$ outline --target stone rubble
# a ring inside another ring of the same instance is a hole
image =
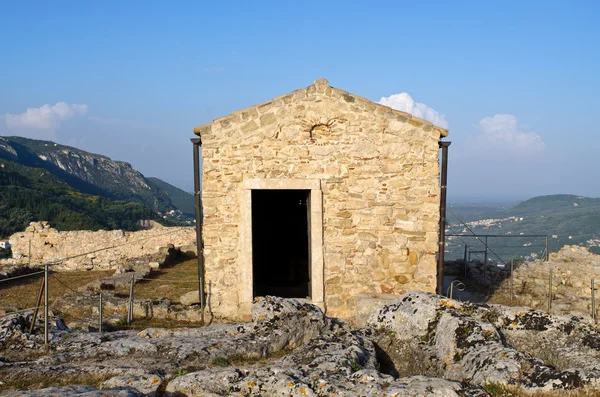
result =
[[[520,386],[528,390],[558,390],[597,385],[600,374],[600,339],[592,320],[572,316],[555,316],[526,308],[507,308],[502,306],[464,304],[424,292],[410,292],[379,308],[370,318],[366,328],[353,329],[339,320],[326,317],[318,307],[302,300],[271,297],[257,298],[252,308],[252,322],[237,324],[216,324],[201,328],[160,329],[150,328],[138,332],[134,330],[99,333],[52,329],[51,355],[43,355],[43,339],[41,335],[14,334],[1,340],[4,348],[0,350],[0,379],[7,383],[26,377],[60,376],[65,379],[88,375],[101,380],[96,386],[70,386],[15,392],[12,396],[139,396],[312,396],[487,396],[482,386],[490,382]],[[434,356],[440,376],[397,376],[382,359],[389,352],[381,351],[382,335],[399,343],[416,341],[427,354]],[[555,369],[526,351],[517,350],[509,344],[521,335],[544,340],[549,348],[554,337],[565,351],[577,340],[588,350],[572,351],[571,363],[580,364],[568,369]],[[7,321],[17,328],[12,319],[0,322],[0,330],[7,329]],[[560,343],[561,338],[572,344]]]
[[[11,314],[4,317],[0,318],[0,349],[5,348],[8,343],[18,343],[28,348],[33,348],[35,345],[35,340],[32,340],[29,332],[33,316],[33,311],[23,313]],[[50,331],[66,331],[70,329],[61,317],[56,316],[51,312],[49,312],[49,327]],[[36,321],[36,325],[34,332],[42,330],[44,326],[43,313],[39,312]],[[50,337],[54,336],[51,332]]]

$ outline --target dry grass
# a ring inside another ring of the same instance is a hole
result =
[[[134,321],[130,325],[126,325],[125,320],[126,316],[123,316],[123,320],[120,320],[118,324],[113,325],[105,324],[104,326],[104,330],[109,332],[123,330],[136,330],[140,331],[149,328],[163,328],[167,329],[184,328],[201,328],[200,322],[177,320],[169,318],[160,318],[156,317],[150,318],[134,318]],[[208,322],[210,316],[206,316],[206,321]]]
[[[528,303],[516,296],[511,299],[508,291],[497,291],[487,299],[487,303],[494,304],[498,304],[508,306],[527,306]]]
[[[483,386],[487,393],[493,397],[559,397],[557,396],[566,397],[595,397],[600,396],[600,389],[589,387],[573,390],[540,391],[536,392],[528,391],[520,387],[503,385],[501,384],[492,383]]]
[[[44,278],[44,274],[39,274],[30,277],[26,277],[11,281],[0,283],[0,308],[8,311],[30,308],[36,305],[40,288]],[[112,275],[115,271],[83,271],[61,272],[51,272],[49,279],[49,299],[51,304],[71,290],[76,290],[92,282]]]
[[[179,302],[180,297],[184,294],[191,291],[198,291],[198,274],[197,259],[190,259],[174,263],[174,264],[163,267],[158,270],[154,270],[151,274],[152,281],[142,281],[135,284],[135,299],[148,299],[167,298],[174,302]]]

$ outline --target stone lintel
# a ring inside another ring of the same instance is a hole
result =
[[[262,189],[279,190],[321,190],[321,183],[320,179],[270,179],[259,178],[255,179],[248,179],[244,180],[244,188],[249,189],[264,190]]]

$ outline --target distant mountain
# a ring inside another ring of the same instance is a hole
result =
[[[167,192],[171,202],[176,208],[186,215],[190,216],[194,216],[195,214],[194,198],[193,194],[189,193],[170,184],[160,179],[152,177],[148,177],[147,179],[159,188]]]
[[[41,168],[46,170],[65,182],[71,187],[82,193],[100,196],[111,199],[142,203],[156,211],[165,212],[176,208],[171,202],[168,193],[148,180],[139,172],[133,169],[129,163],[118,161],[114,161],[105,156],[91,153],[75,148],[54,143],[50,141],[35,140],[19,137],[0,137],[0,157],[28,167]]]
[[[588,247],[590,251],[600,253],[600,198],[591,198],[580,196],[562,194],[535,197],[512,206],[458,203],[449,203],[447,218],[447,234],[462,234],[471,235],[471,231],[476,234],[487,234],[518,237],[488,237],[488,244],[496,254],[487,254],[492,260],[497,255],[505,259],[516,256],[533,258],[541,256],[545,248],[545,237],[519,237],[527,235],[548,235],[549,252],[556,252],[565,245],[578,245]],[[475,251],[482,250],[484,245],[474,237],[450,237],[448,239],[448,250],[452,252],[450,256],[463,257],[465,244]]]
[[[49,141],[36,140],[19,137],[0,137],[0,237],[25,228],[30,221],[47,220],[59,230],[94,229],[136,229],[138,220],[153,219],[167,219],[177,224],[191,224],[191,217],[194,213],[193,196],[156,178],[146,178],[126,162],[114,161],[107,157]]]
[[[25,166],[5,159],[0,159],[0,219],[0,238],[9,236],[18,231],[22,231],[32,221],[48,220],[51,225],[59,230],[80,230],[117,229],[134,230],[139,229],[139,221],[144,220],[162,220],[153,210],[143,204],[124,201],[117,201],[98,196],[85,194],[73,188],[65,181],[44,169]]]

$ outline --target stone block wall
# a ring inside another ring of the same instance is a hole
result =
[[[412,289],[435,291],[440,191],[439,185],[438,140],[448,132],[425,121],[329,86],[327,80],[321,79],[310,86],[220,119],[194,130],[202,139],[203,167],[203,187],[202,198],[204,215],[203,238],[207,282],[211,283],[213,311],[219,316],[239,317],[240,289],[244,282],[240,270],[242,250],[240,246],[240,194],[244,180],[257,178],[272,179],[319,179],[322,188],[324,286],[325,306],[329,315],[347,317],[354,316],[356,294],[399,294]]]
[[[25,265],[30,261],[32,267],[45,262],[83,254],[88,252],[97,251],[70,259],[52,268],[60,270],[104,270],[115,269],[130,259],[138,258],[156,253],[160,247],[164,247],[172,244],[177,247],[195,244],[196,235],[194,227],[163,227],[157,224],[151,229],[132,232],[127,232],[120,230],[104,231],[58,231],[50,226],[47,222],[33,222],[25,231],[13,234],[9,239],[12,248],[13,258],[7,261],[7,265],[21,264]],[[108,247],[115,247],[108,250],[100,250]]]

